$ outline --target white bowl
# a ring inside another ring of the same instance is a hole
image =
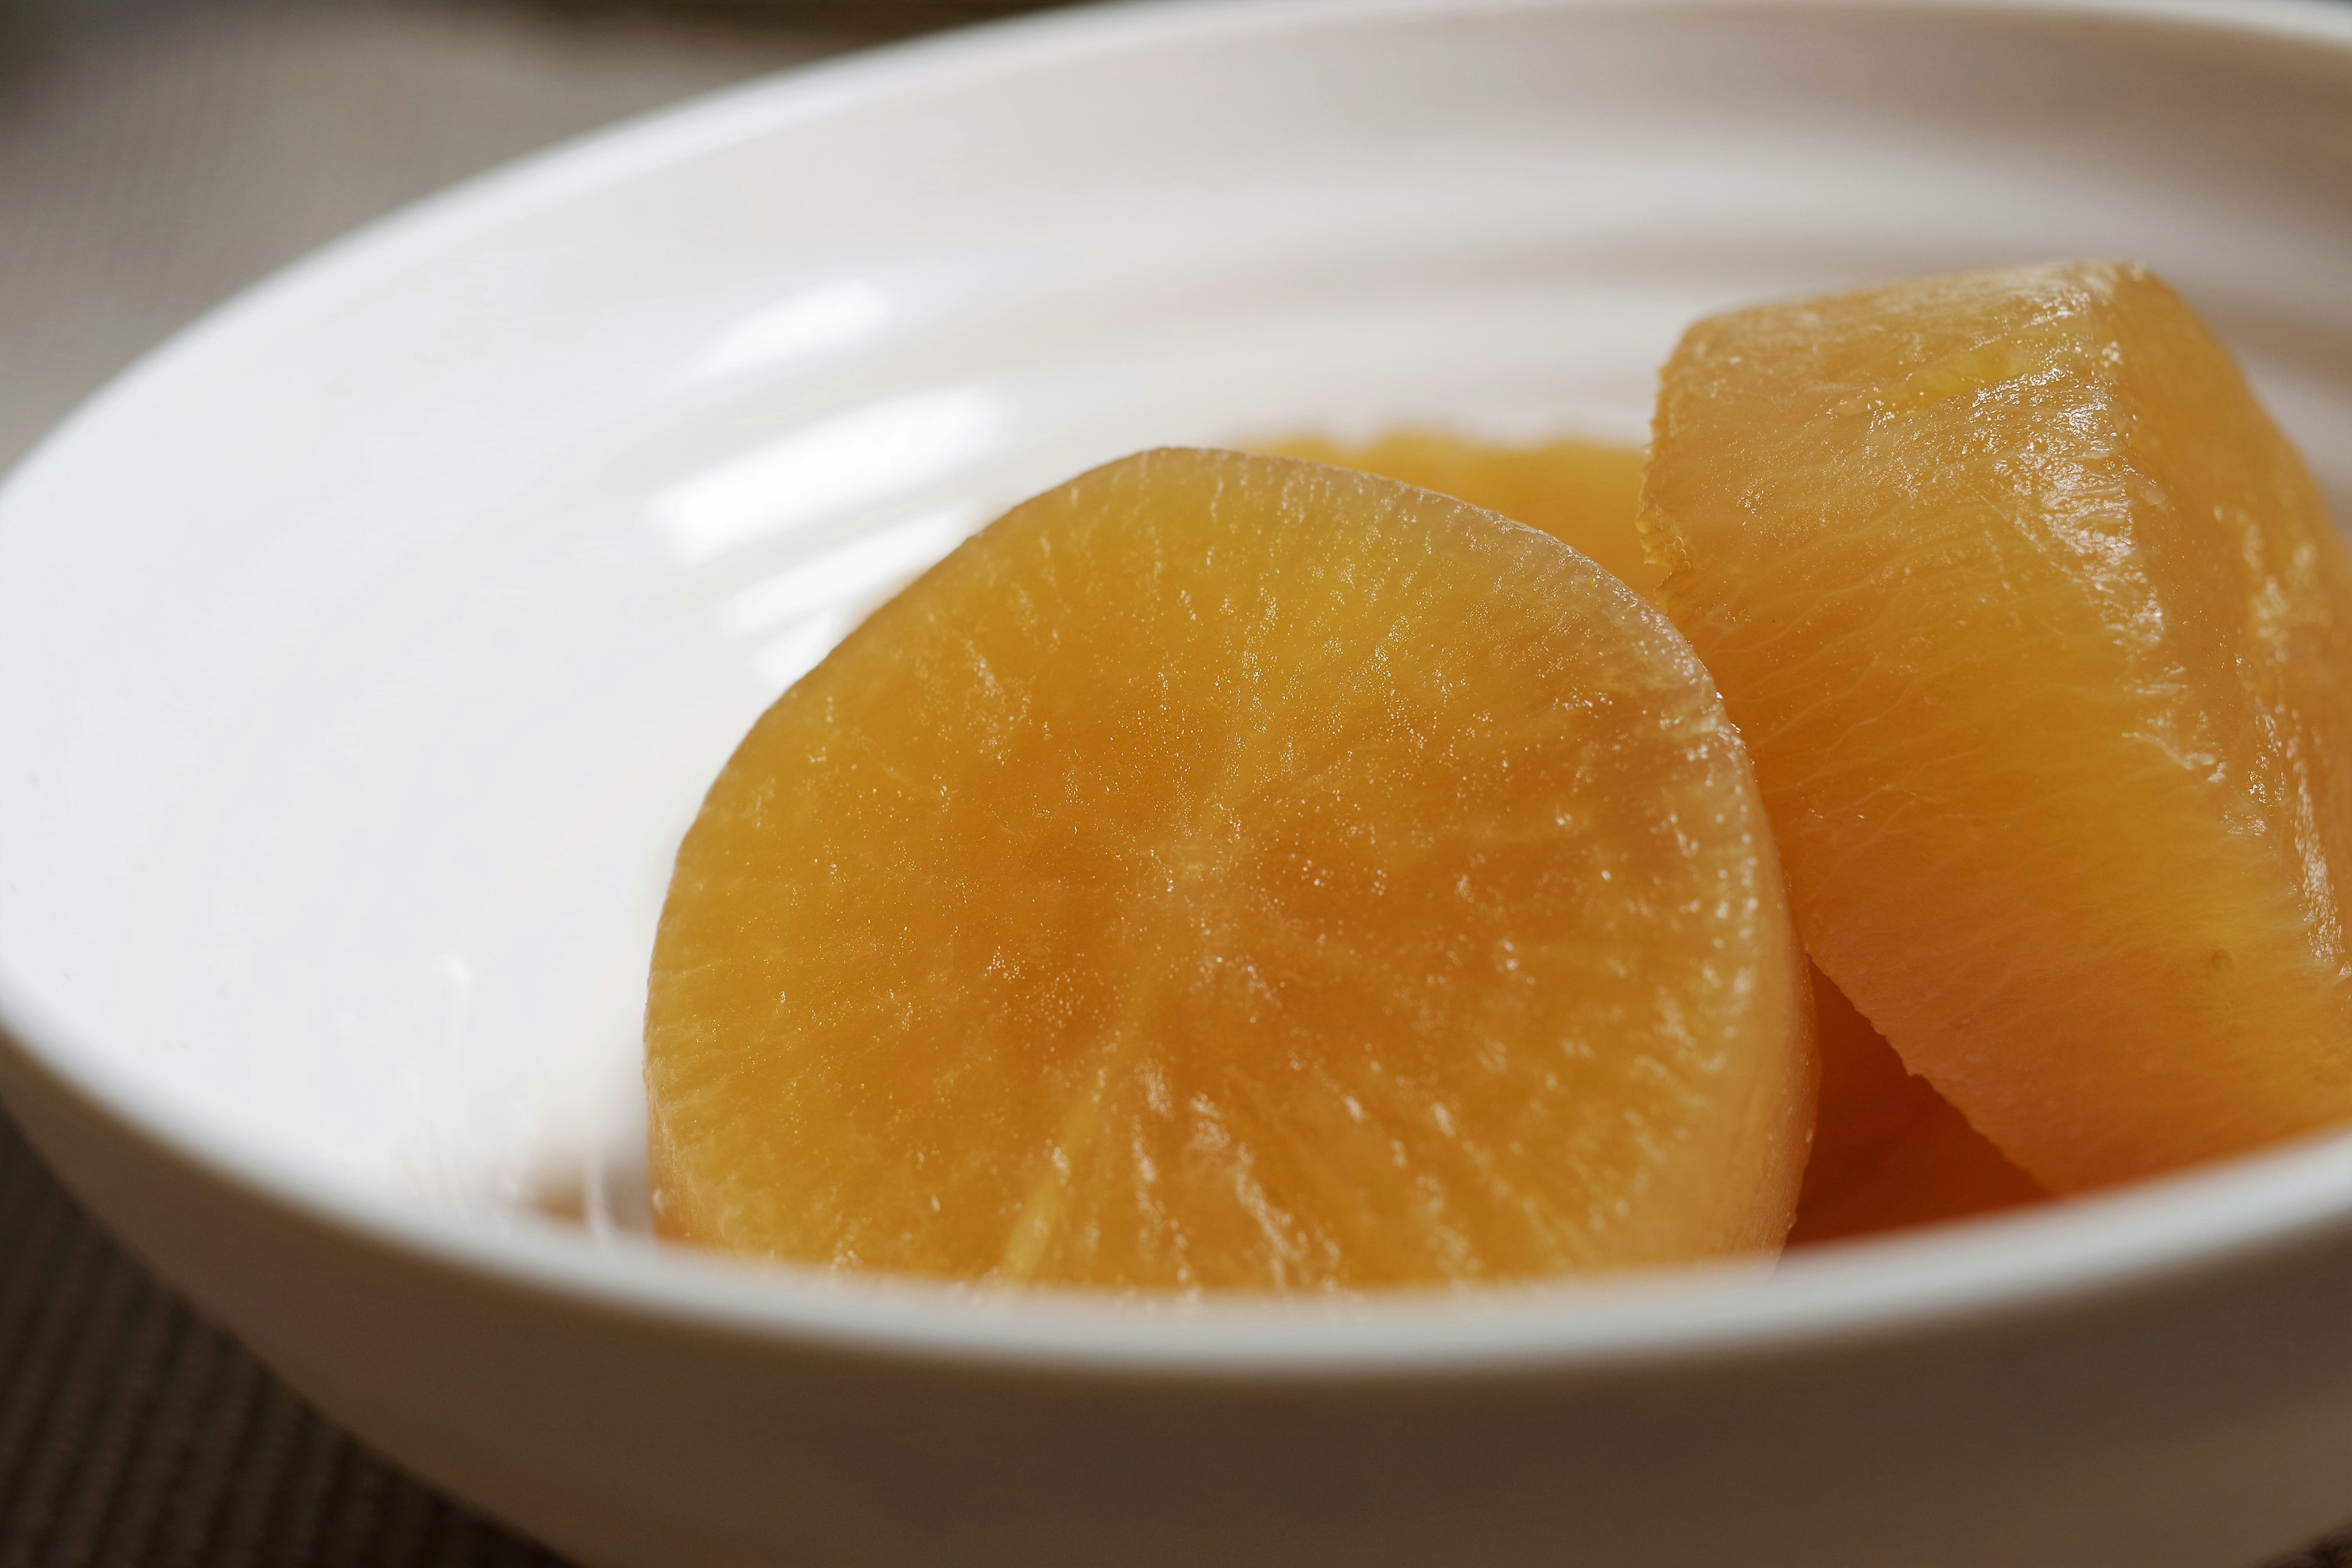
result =
[[[2352,1142],[2332,1138],[2095,1201],[1789,1260],[1465,1298],[1288,1307],[1010,1298],[747,1267],[656,1247],[632,1223],[635,1044],[650,931],[674,840],[732,741],[855,611],[1002,504],[1111,454],[1164,441],[1415,417],[1638,437],[1655,366],[1686,318],[1724,302],[2011,258],[2116,254],[2153,262],[2210,314],[2345,507],[2352,466],[2352,8],[2294,4],[1650,4],[1277,0],[1065,14],[897,49],[740,90],[523,164],[365,233],[235,303],[131,374],[54,437],[0,496],[0,1090],[70,1185],[135,1248],[325,1409],[399,1460],[594,1565],[1549,1563],[2236,1568],[2352,1514]]]

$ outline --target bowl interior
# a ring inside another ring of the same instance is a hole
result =
[[[1406,422],[1641,439],[1656,366],[1695,313],[1759,298],[2008,260],[2105,254],[2154,264],[2215,321],[2328,488],[2340,519],[2352,509],[2352,19],[2319,8],[2221,5],[2230,27],[2185,9],[1568,4],[1282,5],[1150,9],[1014,26],[758,86],[504,173],[348,242],[199,327],[100,399],[17,474],[0,503],[0,984],[23,1045],[142,1115],[251,1151],[278,1171],[480,1224],[551,1205],[630,1227],[644,968],[670,856],[708,782],[754,715],[872,604],[1009,501],[1137,447]]]

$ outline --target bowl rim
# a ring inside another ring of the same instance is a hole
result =
[[[1566,1373],[1852,1346],[2011,1319],[2255,1262],[2352,1228],[2352,1131],[2330,1133],[2115,1190],[1999,1215],[1768,1260],[1728,1260],[1548,1284],[1306,1300],[1134,1299],[835,1276],[814,1268],[735,1259],[631,1240],[602,1244],[552,1225],[503,1224],[396,1197],[257,1148],[193,1114],[90,1047],[44,1004],[0,951],[0,1084],[61,1100],[150,1155],[296,1222],[489,1286],[774,1344],[1061,1373],[1412,1379],[1492,1371]],[[317,296],[390,276],[448,246],[588,193],[885,100],[1103,52],[1446,14],[1751,12],[1759,15],[1916,14],[2119,22],[2224,32],[2352,55],[2352,8],[2322,0],[1127,0],[985,24],[793,68],[608,127],[488,172],[370,224],[248,288],[139,359],[55,428],[0,486],[0,530],[29,479],[101,435],[113,411],[175,367]]]

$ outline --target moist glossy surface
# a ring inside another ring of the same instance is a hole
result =
[[[2047,1191],[2008,1159],[1926,1080],[1908,1070],[1889,1043],[1816,966],[1811,972],[1816,1038],[1822,1063],[1821,1089],[1812,1145],[1789,1242],[1792,1246],[1844,1239],[1998,1211],[2048,1197]]]
[[[783,1258],[968,1278],[1133,1288],[1336,1288],[1518,1277],[1773,1247],[1790,1222],[1810,1121],[1814,1079],[1802,971],[1751,771],[1703,671],[1659,614],[1559,542],[1466,505],[1379,479],[1273,458],[1168,449],[1108,465],[1013,510],[878,613],[763,716],[719,778],[682,848],[656,945],[646,1034],[651,1147],[661,1225],[674,1236]]]
[[[2127,265],[2068,264],[1947,277],[1709,319],[1688,331],[1664,374],[1643,524],[1673,569],[1663,597],[1714,674],[1758,764],[1809,950],[1897,1049],[2021,1166],[2060,1191],[2143,1175],[2336,1122],[2352,1111],[2352,1038],[2342,912],[2352,846],[2352,581],[2313,483],[2213,337],[2160,280]]]
[[[1835,1240],[1989,1212],[2047,1196],[1923,1079],[1906,1069],[1890,1046],[1818,967],[1809,964],[1822,1068],[1821,1089],[1812,1142],[1790,1244]],[[1269,446],[1270,451],[1375,473],[1467,500],[1550,532],[1654,600],[1666,571],[1646,559],[1636,522],[1644,454],[1638,449],[1572,440],[1517,448],[1433,431],[1399,431],[1357,446],[1304,437]]]
[[[1265,447],[1269,453],[1376,474],[1470,502],[1558,537],[1645,596],[1652,596],[1666,573],[1645,555],[1635,521],[1645,456],[1639,448],[1570,438],[1522,447],[1478,440],[1440,431],[1410,429],[1390,432],[1360,445],[1299,437]]]

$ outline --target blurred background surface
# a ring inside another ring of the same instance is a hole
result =
[[[879,42],[1026,8],[988,0],[689,0],[675,5],[576,0],[536,7],[418,0],[0,0],[0,470],[109,377],[202,311],[318,245],[456,180],[569,136],[731,82]],[[121,1256],[56,1185],[0,1114],[0,1568],[454,1568],[454,1564],[555,1564],[554,1559],[374,1462]],[[2276,1568],[2352,1568],[2352,1536],[2284,1558]]]
[[[713,10],[685,17],[614,10],[541,11],[368,0],[300,0],[274,4],[194,0],[0,0],[0,466],[12,461],[70,406],[145,349],[226,295],[358,224],[519,153],[723,84],[907,31],[937,8],[926,4],[782,5],[764,26]]]

